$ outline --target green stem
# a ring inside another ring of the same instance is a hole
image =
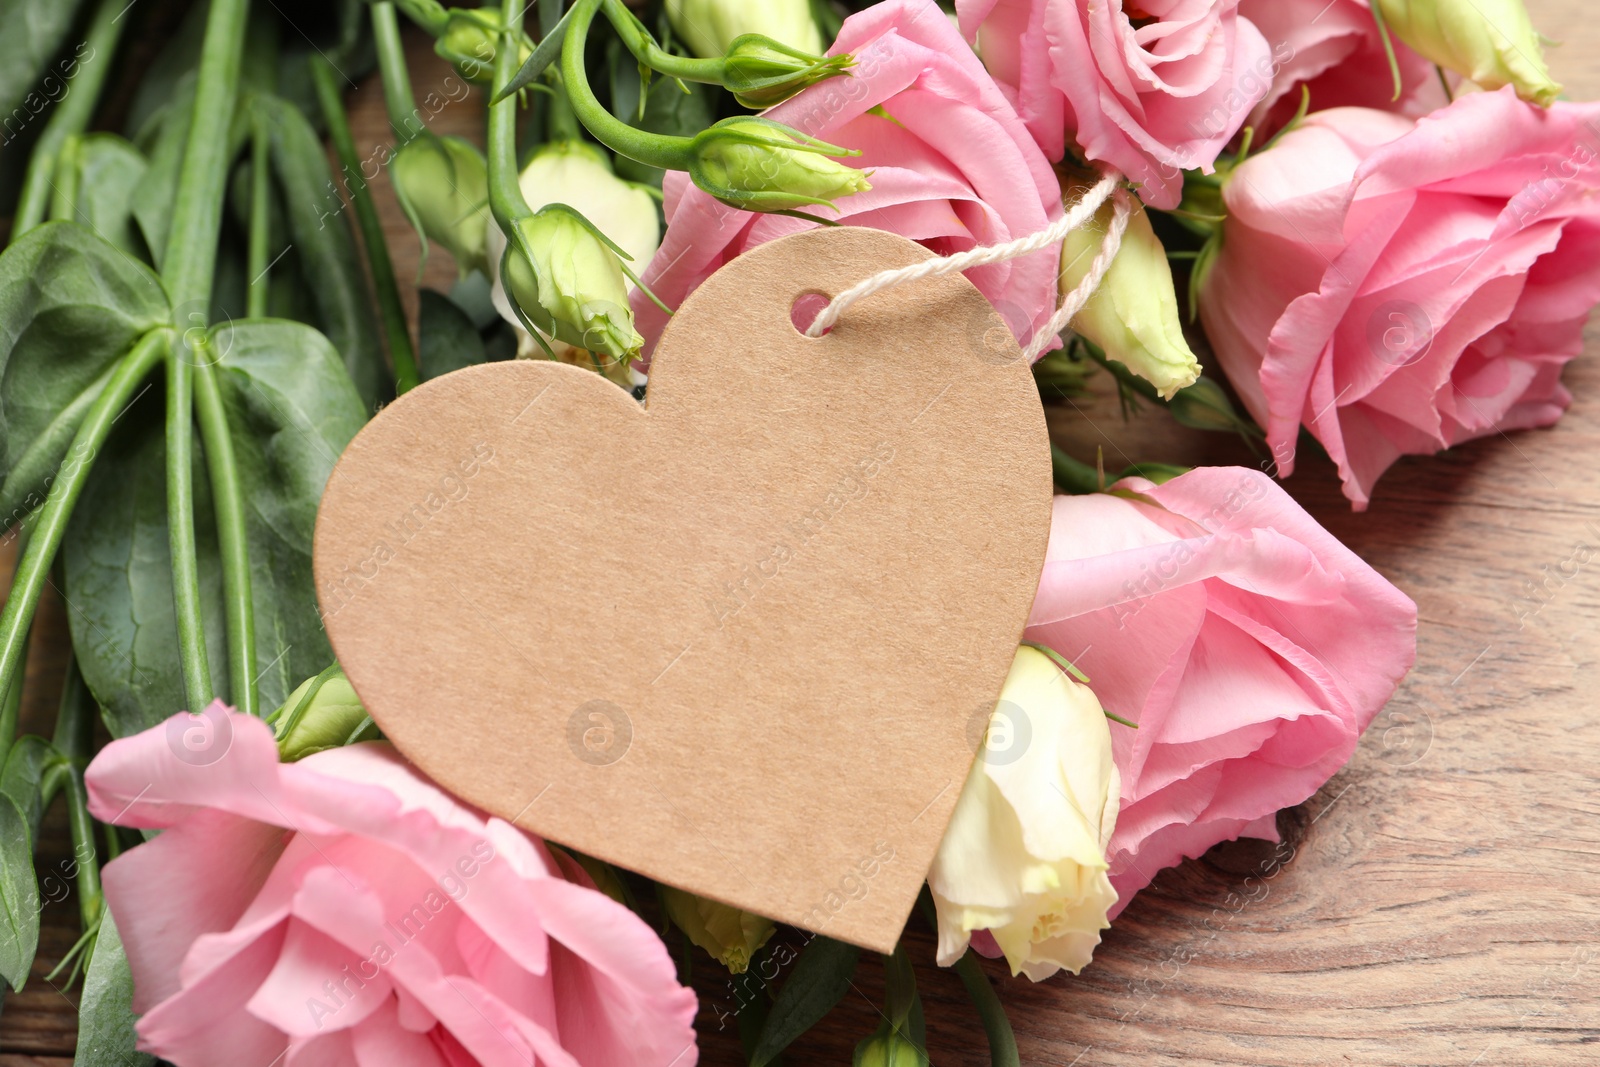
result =
[[[489,196],[492,214],[509,241],[516,242],[515,221],[533,213],[520,188],[516,143],[516,122],[517,96],[513,94],[490,105],[487,130],[487,153]],[[496,50],[494,84],[499,87],[507,86],[517,70],[516,49],[507,46],[509,29]],[[508,17],[514,15],[516,4],[510,0],[506,0],[505,6]]]
[[[190,711],[199,715],[214,696],[209,668],[199,586],[198,556],[194,526],[193,473],[193,362],[209,358],[204,333],[196,326],[171,342],[166,357],[166,480],[169,542],[175,613],[186,700]]]
[[[21,656],[24,669],[17,672],[6,691],[3,707],[0,707],[0,767],[4,763],[16,738],[29,642],[29,636],[25,636]],[[26,552],[31,536],[31,529],[24,525],[18,533],[16,553],[19,560]]]
[[[213,282],[230,148],[229,128],[234,115],[249,0],[213,0],[202,47],[189,134],[177,183],[171,223],[165,245],[167,252],[161,276],[173,305],[181,311],[208,309]]]
[[[87,796],[82,768],[74,764],[66,781],[68,812],[76,874],[76,884],[82,924],[85,931],[93,929],[99,918],[103,903],[93,821],[87,807]]]
[[[248,715],[258,715],[256,656],[252,585],[244,502],[227,414],[217,379],[222,372],[209,359],[196,367],[194,383],[197,416],[205,453],[216,514],[222,570],[229,654],[230,696],[237,710]]]
[[[404,48],[393,3],[387,0],[371,4],[372,23],[385,100],[392,129],[400,144],[405,145],[421,131],[422,125],[411,86]]]
[[[975,954],[969,949],[955,965],[954,969],[964,985],[978,1012],[989,1042],[993,1067],[1020,1067],[1020,1060],[1013,1031],[1000,1001],[991,984],[979,965]]]
[[[109,436],[113,424],[144,379],[160,361],[170,343],[170,331],[160,330],[145,334],[122,359],[74,436],[73,442],[34,524],[32,540],[20,557],[10,592],[0,613],[0,690],[8,689],[22,667],[28,631],[70,515],[86,481],[92,461]]]
[[[548,100],[546,114],[547,140],[551,143],[581,140],[583,136],[583,129],[560,82],[556,81],[551,87],[552,92]]]
[[[102,904],[100,873],[95,843],[94,822],[88,811],[83,774],[89,761],[93,725],[97,710],[94,700],[85,684],[75,658],[70,658],[53,740],[54,747],[67,761],[66,773],[60,780],[67,793],[69,823],[73,847],[80,914],[85,932],[92,929],[98,921]]]
[[[578,0],[563,44],[561,66],[563,82],[575,112],[592,135],[613,151],[645,165],[662,169],[687,170],[693,146],[693,139],[649,134],[632,127],[613,116],[599,101],[588,84],[585,68],[585,54],[589,29],[603,0]],[[497,54],[496,86],[507,85],[515,69],[515,61],[505,64],[502,56],[505,50],[501,49]],[[511,68],[509,72],[501,74],[507,65]]]
[[[253,124],[251,151],[251,199],[248,253],[249,286],[247,296],[247,318],[256,319],[267,316],[270,287],[268,254],[271,231],[270,205],[270,132],[263,121],[256,120]]]
[[[1394,89],[1391,103],[1400,100],[1404,88],[1403,77],[1381,4],[1381,0],[1372,0],[1370,7],[1373,15],[1392,75]]]
[[[417,364],[392,263],[389,256],[379,217],[367,182],[358,177],[349,188],[380,309],[395,376],[397,394],[402,394],[420,383]],[[361,165],[332,68],[320,57],[312,57],[309,66],[317,95],[337,155],[346,174],[360,176]]]
[[[43,221],[49,205],[58,154],[69,138],[82,133],[88,126],[111,68],[113,55],[125,24],[121,17],[127,6],[126,0],[102,0],[95,12],[84,41],[87,54],[78,59],[76,68],[68,80],[68,89],[42,133],[31,154],[15,214],[12,241]]]
[[[622,0],[603,0],[603,10],[622,42],[641,64],[667,77],[709,84],[720,84],[724,76],[726,64],[723,58],[702,59],[678,56],[661,49]]]
[[[1101,487],[1099,475],[1096,470],[1066,454],[1061,448],[1051,443],[1051,456],[1055,484],[1070,495],[1084,495],[1099,492]]]
[[[72,135],[65,140],[57,157],[56,168],[57,181],[54,187],[50,211],[51,221],[76,221],[78,195],[81,178],[81,157],[80,150],[81,140],[78,135]]]

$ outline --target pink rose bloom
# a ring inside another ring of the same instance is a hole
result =
[[[505,822],[464,807],[420,776],[385,743],[357,744],[281,765],[269,727],[216,703],[201,725],[187,715],[104,748],[87,772],[91,812],[104,821],[165,831],[106,866],[103,885],[132,966],[140,1048],[184,1066],[349,1064],[357,1067],[682,1066],[695,1063],[695,994],[679,986],[665,946],[639,917],[594,889],[575,864]]]
[[[1435,66],[1390,34],[1403,82],[1400,100],[1394,100],[1393,75],[1368,0],[1240,0],[1239,12],[1262,32],[1272,50],[1274,74],[1269,92],[1250,115],[1249,122],[1255,129],[1255,144],[1260,145],[1295,115],[1301,104],[1303,86],[1310,90],[1310,109],[1316,111],[1345,106],[1369,107],[1419,117],[1449,102]]]
[[[1171,210],[1181,201],[1183,169],[1212,170],[1212,164],[1268,89],[1275,71],[1271,49],[1259,30],[1238,12],[1240,0],[1072,0],[956,0],[962,30],[976,45],[993,75],[1006,86],[1036,139],[1051,159],[1062,159],[1070,134],[1087,158],[1107,163],[1141,186],[1141,197],[1151,206]]]
[[[1600,105],[1559,103],[1547,110],[1520,101],[1507,89],[1467,95],[1420,122],[1380,111],[1349,108],[1319,113],[1232,173],[1224,194],[1228,214],[1220,254],[1204,285],[1200,312],[1218,360],[1269,438],[1282,475],[1292,472],[1298,428],[1307,426],[1339,467],[1346,495],[1363,510],[1378,476],[1403,454],[1428,454],[1476,437],[1557,422],[1571,398],[1559,380],[1563,365],[1581,352],[1584,323],[1600,296]]]
[[[1274,813],[1308,799],[1351,757],[1360,736],[1415,661],[1416,609],[1414,603],[1315,522],[1268,475],[1246,468],[1201,467],[1161,485],[1130,478],[1116,486],[1138,496],[1098,495],[1056,497],[1048,553],[1026,639],[1049,645],[1080,667],[1106,711],[1138,723],[1137,731],[1112,723],[1114,757],[1122,779],[1122,805],[1107,854],[1120,908],[1160,870],[1242,835],[1276,840]]]
[[[1019,117],[948,19],[931,0],[887,0],[847,19],[830,53],[852,52],[857,61],[851,76],[822,81],[764,115],[826,141],[864,152],[847,163],[870,172],[871,190],[838,200],[838,220],[901,234],[942,255],[1020,238],[1042,230],[1062,215],[1060,183]],[[643,279],[668,306],[675,307],[718,268],[752,247],[814,225],[801,219],[733,210],[691,185],[682,173],[672,172],[665,181],[666,234]],[[1021,258],[971,269],[967,274],[1025,345],[1055,311],[1059,248],[1052,248]],[[636,291],[633,301],[638,327],[652,350],[667,316]]]

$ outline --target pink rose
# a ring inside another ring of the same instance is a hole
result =
[[[1062,215],[1060,186],[1053,170],[1004,96],[947,18],[931,0],[887,0],[847,19],[830,53],[851,52],[857,61],[851,76],[819,83],[764,115],[828,142],[862,150],[849,164],[870,172],[871,190],[838,200],[838,220],[899,233],[942,255],[1023,237],[1040,231]],[[788,217],[748,213],[726,207],[672,172],[665,183],[666,234],[643,279],[673,308],[719,267],[752,247],[816,224]],[[975,269],[966,274],[994,305],[1023,345],[1055,310],[1059,248]],[[666,315],[637,292],[632,303],[649,352],[665,324]]]
[[[1393,75],[1368,0],[1240,0],[1239,13],[1262,32],[1272,50],[1275,73],[1269,92],[1250,115],[1249,122],[1255,129],[1255,144],[1260,145],[1294,116],[1301,104],[1303,86],[1310,90],[1310,108],[1317,111],[1346,106],[1369,107],[1419,117],[1449,102],[1434,65],[1390,34],[1403,82],[1400,100],[1394,100]]]
[[[639,917],[595,890],[575,864],[505,822],[464,807],[420,776],[385,743],[359,744],[281,765],[269,727],[215,703],[201,723],[186,715],[106,747],[88,769],[90,809],[104,821],[165,831],[107,865],[103,884],[134,975],[140,1047],[184,1067],[220,1064],[352,1064],[361,1067],[497,1067],[533,1063],[579,1067],[693,1065],[695,994],[679,986],[666,947]]]
[[[1248,468],[1201,467],[1158,486],[1138,478],[1118,483],[1129,494],[1056,497],[1047,559],[1026,638],[1047,644],[1081,667],[1106,711],[1138,723],[1138,730],[1111,724],[1115,762],[1122,777],[1122,805],[1107,855],[1121,907],[1160,870],[1240,835],[1276,839],[1273,813],[1306,800],[1349,759],[1360,736],[1415,661],[1416,607],[1406,597],[1308,516],[1267,475]]]
[[[1030,130],[1051,160],[1063,157],[1069,133],[1089,159],[1106,162],[1140,185],[1142,198],[1152,206],[1169,210],[1180,203],[1184,169],[1202,168],[1206,173],[1272,83],[1275,70],[1269,43],[1249,20],[1238,15],[1239,0],[1140,0],[1138,5],[1116,0],[956,0],[962,30],[976,45],[993,75],[1008,87]]]
[[[1362,510],[1379,475],[1402,454],[1427,454],[1485,434],[1555,423],[1571,400],[1560,380],[1562,366],[1581,351],[1585,319],[1600,297],[1600,105],[1559,103],[1547,110],[1520,101],[1509,90],[1470,94],[1419,122],[1384,112],[1350,108],[1319,113],[1232,173],[1224,194],[1228,214],[1220,254],[1203,287],[1201,310],[1207,334],[1226,373],[1267,433],[1282,475],[1292,472],[1298,428],[1308,426],[1338,466],[1347,496]]]

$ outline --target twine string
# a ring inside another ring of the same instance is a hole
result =
[[[836,324],[851,305],[874,294],[907,283],[955,273],[1028,255],[1062,243],[1068,235],[1089,221],[1107,201],[1114,199],[1114,215],[1100,250],[1084,278],[1064,300],[1044,328],[1038,330],[1024,352],[1030,362],[1039,357],[1082,308],[1103,281],[1121,245],[1131,213],[1131,199],[1121,187],[1121,175],[1108,171],[1056,222],[1043,230],[1012,241],[978,248],[875,274],[833,298],[805,331],[806,337],[819,338]]]

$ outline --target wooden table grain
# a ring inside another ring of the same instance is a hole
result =
[[[1421,621],[1417,667],[1345,769],[1307,803],[1279,815],[1286,843],[1235,842],[1164,873],[1125,911],[1084,974],[1033,984],[988,967],[1014,1022],[1023,1064],[1068,1067],[1408,1065],[1581,1067],[1600,1059],[1600,503],[1600,327],[1591,325],[1586,352],[1565,374],[1577,401],[1557,428],[1478,441],[1437,457],[1405,459],[1382,480],[1369,513],[1350,513],[1326,462],[1305,463],[1286,486],[1316,518],[1419,602]],[[1110,468],[1141,460],[1252,464],[1235,440],[1182,430],[1154,411],[1124,421],[1104,388],[1049,413],[1056,439],[1083,457],[1103,447]],[[72,999],[43,980],[73,941],[76,909],[71,900],[47,905],[33,982],[0,1013],[0,1067],[68,1064],[74,1042]],[[916,921],[911,943],[927,1011],[929,1051],[938,1067],[978,1067],[989,1062],[982,1032],[959,982],[931,965],[931,938]],[[1539,28],[1562,45],[1549,53],[1572,98],[1600,98],[1600,24],[1583,0],[1527,0]],[[825,1024],[796,1044],[790,1063],[849,1063],[852,1045],[878,1025],[882,968],[863,961],[850,994]],[[29,662],[28,719],[49,723],[65,658],[64,611],[52,594],[42,607]],[[702,1002],[702,1064],[741,1064],[734,1027],[717,1028],[740,996],[704,959],[695,975]],[[368,150],[388,140],[379,88],[369,79],[349,98],[356,130]],[[416,244],[381,178],[378,186],[401,279],[414,277]],[[480,110],[463,102],[435,117],[436,129],[481,131]],[[421,44],[413,48],[419,97],[449,73]],[[67,859],[65,825],[57,813],[47,831],[40,872]],[[428,284],[449,287],[448,257],[432,258]]]

